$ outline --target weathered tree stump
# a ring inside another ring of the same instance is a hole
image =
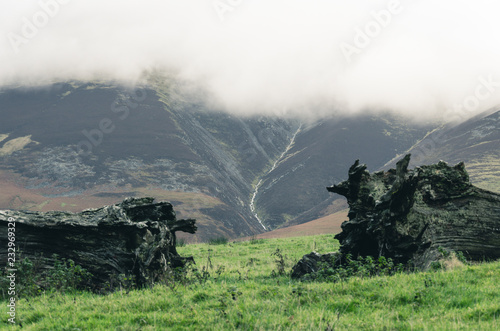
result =
[[[47,268],[54,253],[61,258],[72,260],[92,274],[92,282],[95,287],[101,286],[117,275],[134,276],[136,285],[140,287],[160,276],[169,268],[183,267],[187,261],[193,261],[192,257],[184,258],[177,253],[175,245],[175,231],[194,233],[196,228],[194,219],[177,220],[172,205],[167,202],[154,203],[154,198],[129,198],[118,204],[76,213],[52,211],[44,213],[40,212],[5,210],[0,212],[0,260],[4,266],[7,261],[8,222],[15,222],[15,247],[20,250],[22,258],[37,259],[42,254],[46,258]]]
[[[367,166],[357,160],[349,170],[349,179],[326,190],[345,196],[350,207],[349,220],[342,224],[342,232],[334,237],[340,241],[340,254],[336,260],[342,264],[342,256],[350,254],[354,257],[361,256],[384,257],[393,259],[394,263],[401,263],[422,270],[427,269],[431,263],[442,259],[442,250],[449,251],[462,252],[467,259],[478,261],[500,259],[500,194],[484,190],[472,185],[463,162],[451,168],[444,162],[408,170],[410,155],[406,155],[397,165],[396,169],[371,174],[366,170]],[[298,271],[296,277],[302,276]]]

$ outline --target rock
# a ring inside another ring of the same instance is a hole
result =
[[[494,260],[500,258],[500,194],[475,187],[471,184],[463,162],[453,167],[443,162],[407,170],[411,155],[407,155],[396,164],[396,169],[370,174],[366,169],[366,165],[360,164],[358,159],[349,169],[348,180],[327,188],[328,191],[340,194],[346,197],[349,205],[349,220],[342,224],[342,232],[334,237],[340,241],[340,253],[334,264],[338,266],[345,261],[344,257],[350,254],[353,258],[366,256],[391,258],[395,264],[402,264],[415,269],[425,270],[434,262],[443,258],[443,252],[461,251],[467,259],[475,261]],[[300,267],[300,269],[314,271],[314,263],[307,262],[308,267]],[[314,261],[322,258],[315,256]]]
[[[118,204],[95,209],[90,209],[77,213],[52,211],[44,213],[40,212],[5,210],[0,212],[0,235],[1,241],[0,260],[7,262],[7,254],[8,222],[13,220],[15,224],[15,245],[21,252],[17,255],[35,260],[42,254],[47,258],[45,268],[49,268],[51,258],[55,253],[61,258],[70,259],[91,273],[93,286],[98,288],[118,275],[133,276],[136,285],[140,287],[158,278],[169,268],[183,267],[187,261],[193,261],[192,257],[184,258],[177,253],[175,246],[175,231],[194,233],[196,228],[194,219],[177,220],[172,205],[167,202],[154,203],[154,198],[145,198],[129,198]]]

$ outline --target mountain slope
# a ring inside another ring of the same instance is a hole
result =
[[[447,125],[435,130],[407,151],[412,154],[410,166],[416,166],[424,164],[432,164],[442,160],[451,164],[456,164],[460,162],[465,162],[466,168],[470,176],[471,182],[477,186],[494,191],[500,191],[500,110],[492,112],[490,111],[467,120],[457,125]],[[384,169],[394,167],[398,156],[384,165]]]
[[[0,197],[3,208],[16,208],[45,210],[49,208],[76,210],[121,200],[125,196],[155,193],[157,197],[177,201],[176,208],[182,216],[198,217],[200,224],[200,239],[219,235],[240,236],[263,232],[262,228],[249,209],[247,201],[252,189],[251,184],[257,174],[277,157],[289,143],[290,134],[296,130],[296,122],[272,118],[239,118],[212,110],[195,101],[182,101],[178,90],[149,87],[134,90],[106,84],[82,83],[59,84],[42,89],[28,89],[14,88],[0,93],[0,168],[3,188]]]
[[[408,149],[434,127],[412,125],[390,115],[327,118],[314,122],[302,122],[297,119],[266,116],[242,117],[229,114],[207,104],[204,91],[184,83],[176,78],[152,75],[147,86],[131,88],[103,82],[67,82],[41,88],[8,88],[0,92],[0,208],[79,211],[85,208],[117,203],[127,196],[151,196],[172,202],[180,217],[196,217],[200,223],[196,239],[201,241],[220,236],[233,237],[251,236],[274,228],[303,223],[345,209],[345,202],[338,196],[329,194],[324,187],[343,180],[351,163],[358,158],[377,168],[396,155]]]
[[[385,116],[366,116],[325,119],[305,126],[296,137],[294,145],[274,171],[264,177],[256,201],[259,215],[266,220],[266,225],[273,228],[307,222],[346,208],[343,198],[327,192],[325,187],[344,180],[348,169],[355,159],[369,160],[374,169],[381,166],[389,159],[408,148],[426,134],[433,127],[426,125],[409,125],[403,120],[387,115]]]

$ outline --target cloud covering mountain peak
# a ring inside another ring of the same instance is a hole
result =
[[[316,0],[306,2],[297,0],[220,0],[210,1],[192,0],[98,1],[40,0],[31,2],[5,1],[0,4],[0,85],[38,85],[53,81],[103,79],[139,82],[147,71],[161,69],[174,70],[182,78],[202,84],[214,97],[219,106],[240,114],[274,113],[328,114],[332,112],[357,113],[368,109],[372,111],[387,110],[420,118],[465,117],[500,104],[500,45],[498,34],[500,22],[496,17],[500,4],[491,0],[465,1],[414,1],[396,0],[355,2]]]

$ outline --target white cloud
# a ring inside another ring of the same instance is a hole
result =
[[[153,68],[174,68],[185,77],[204,84],[229,111],[243,113],[282,112],[324,113],[332,111],[357,112],[369,109],[391,110],[419,118],[442,114],[475,92],[479,77],[491,77],[500,83],[500,44],[498,34],[500,23],[496,16],[500,8],[498,1],[483,0],[399,1],[358,1],[354,3],[335,0],[238,0],[203,1],[191,0],[96,1],[56,0],[22,1],[9,0],[0,2],[0,85],[14,84],[39,84],[53,80],[105,78],[136,81],[143,71]],[[478,111],[500,104],[500,88],[479,104]],[[374,13],[382,13],[395,5],[399,7],[384,26],[374,18]],[[342,43],[354,45],[358,50],[348,62],[340,47]],[[363,47],[356,46],[359,32],[371,34]],[[212,4],[221,2],[232,8],[221,13]]]

